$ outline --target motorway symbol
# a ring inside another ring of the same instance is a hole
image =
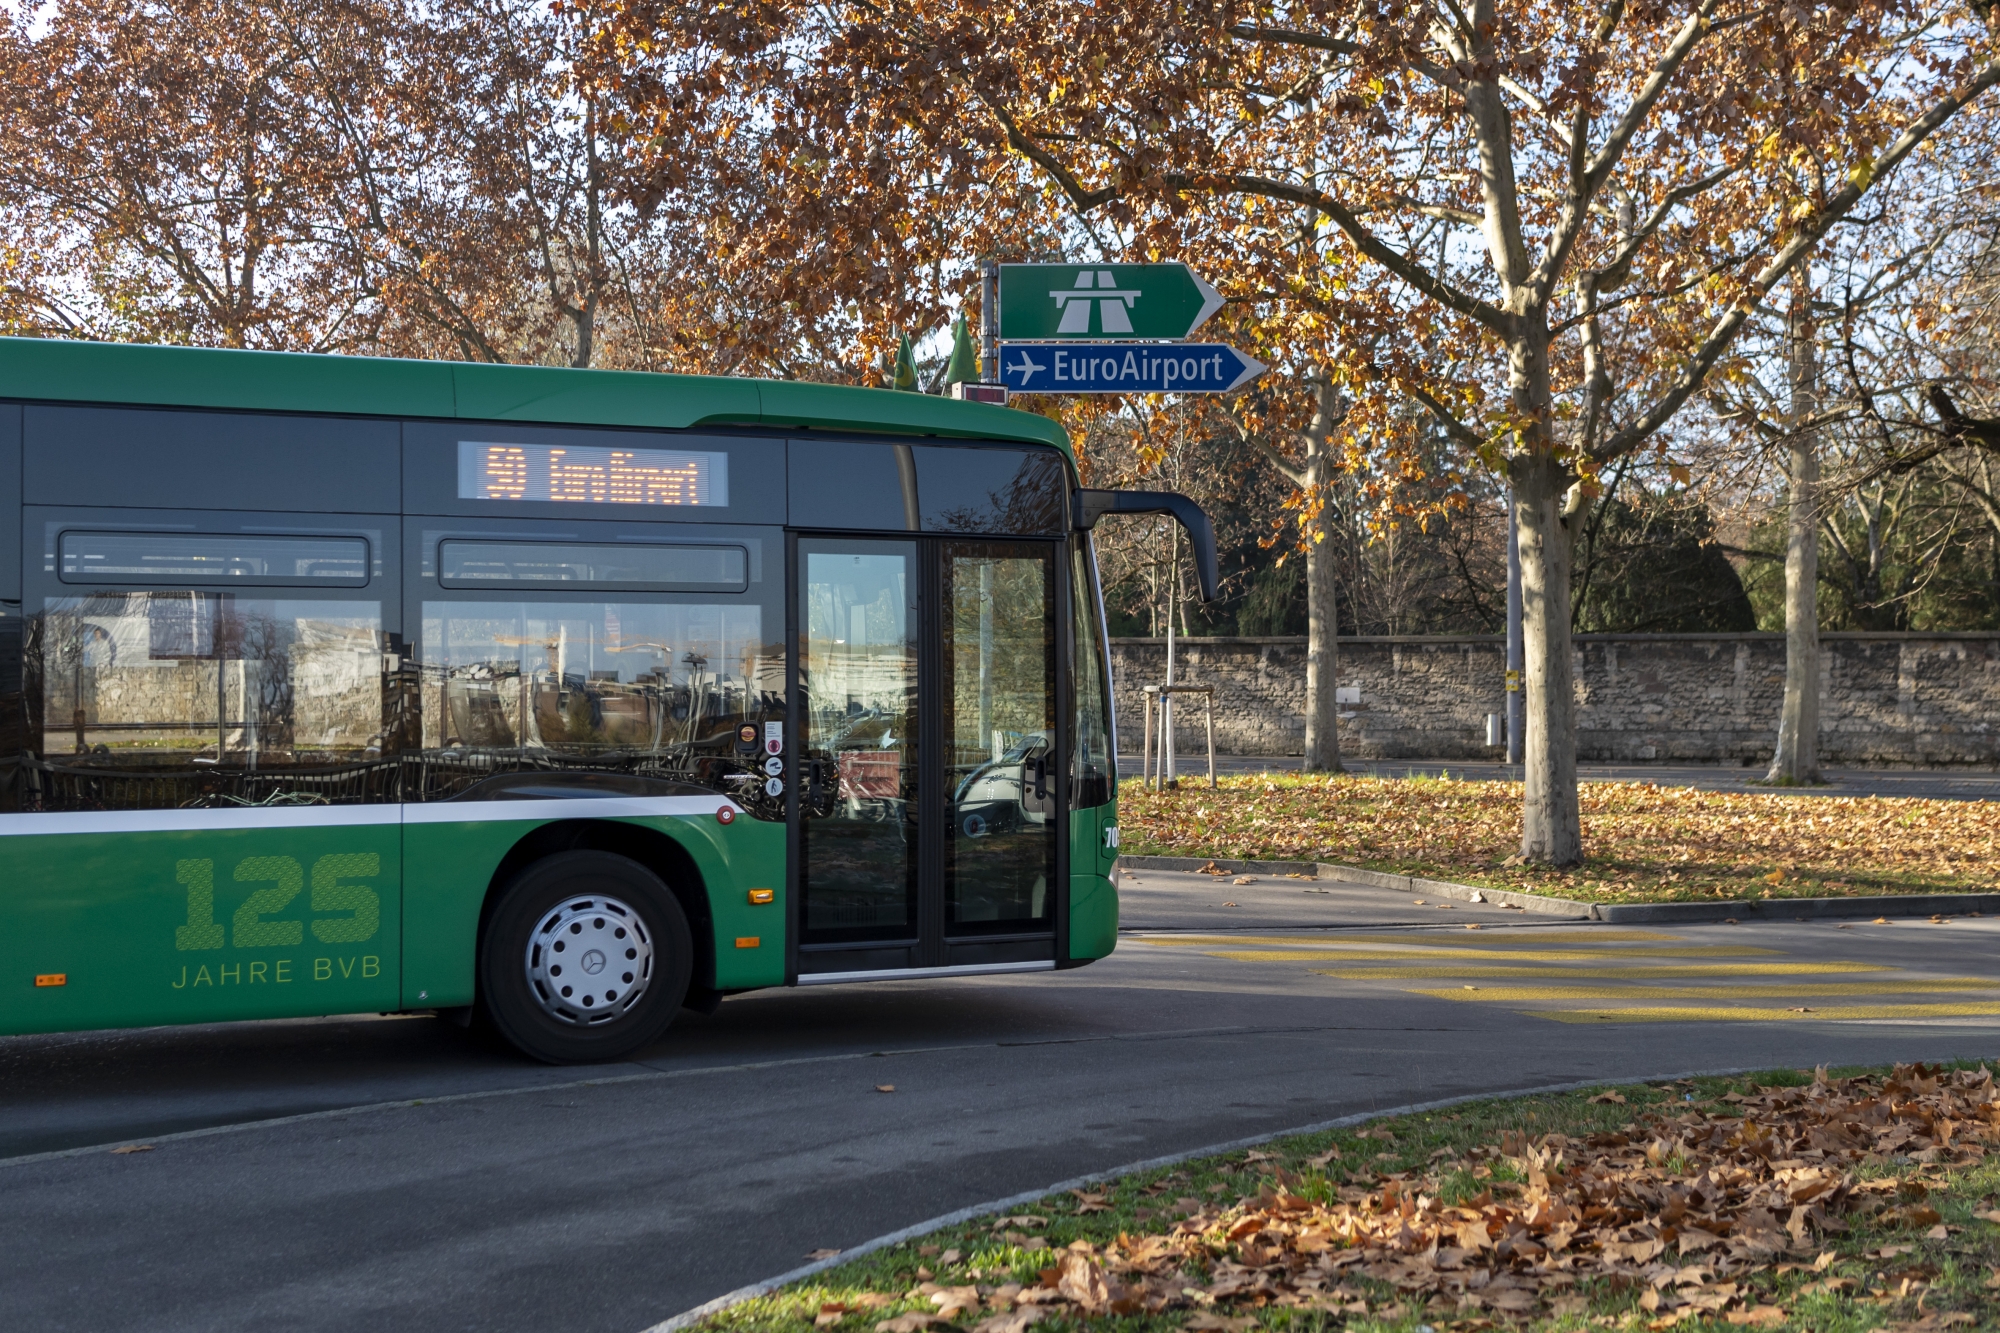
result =
[[[1000,363],[1003,382],[1014,393],[1229,393],[1264,372],[1266,365],[1227,345],[1158,343],[1008,343],[1001,346]]]
[[[1185,339],[1224,304],[1219,292],[1181,263],[1174,263],[1089,265],[1026,264],[1000,265],[999,332],[1003,340],[1054,339],[1097,340],[1116,337],[1164,340]]]

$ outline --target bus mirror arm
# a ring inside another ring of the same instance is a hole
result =
[[[1219,588],[1218,563],[1213,527],[1208,517],[1192,499],[1174,492],[1081,489],[1075,493],[1074,526],[1081,531],[1091,529],[1103,514],[1163,513],[1172,515],[1189,536],[1193,548],[1201,601],[1207,603],[1217,599]]]

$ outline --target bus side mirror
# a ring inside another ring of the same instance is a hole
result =
[[[1194,501],[1182,494],[1159,491],[1131,491],[1083,489],[1075,492],[1073,524],[1078,530],[1092,529],[1100,516],[1109,513],[1163,513],[1172,515],[1189,536],[1193,548],[1201,601],[1207,603],[1216,600],[1219,586],[1218,563],[1213,527],[1208,517]]]

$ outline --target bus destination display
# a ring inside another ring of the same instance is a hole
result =
[[[615,504],[727,506],[727,453],[588,446],[461,441],[459,445],[459,499]]]

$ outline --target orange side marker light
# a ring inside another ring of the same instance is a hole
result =
[[[34,983],[37,988],[67,986],[67,973],[54,973],[52,974],[36,974]]]
[[[736,937],[735,946],[739,949],[752,949],[760,947],[760,937],[754,936]]]
[[[762,905],[773,903],[775,896],[774,890],[767,888],[753,888],[748,891],[748,901],[752,904]]]

